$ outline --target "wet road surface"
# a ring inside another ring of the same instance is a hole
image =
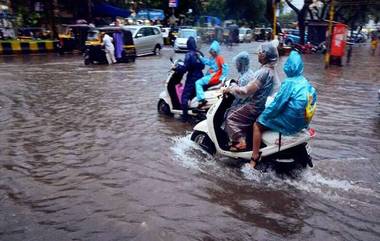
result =
[[[319,92],[319,107],[312,124],[318,135],[311,145],[315,168],[304,172],[299,179],[280,179],[271,173],[261,174],[242,168],[230,167],[207,155],[191,142],[189,136],[192,126],[158,114],[156,108],[159,93],[163,88],[170,64],[168,60],[172,50],[163,50],[162,55],[138,58],[135,64],[101,65],[86,67],[79,56],[52,56],[1,57],[0,70],[0,240],[137,240],[203,240],[380,240],[380,106],[377,101],[377,92],[380,87],[380,57],[370,57],[366,48],[356,48],[353,53],[351,67],[323,69],[322,57],[318,55],[305,56],[305,72]],[[258,66],[256,56],[257,44],[242,44],[231,49],[223,49],[224,57],[230,64],[234,55],[243,49],[251,53],[254,71]]]

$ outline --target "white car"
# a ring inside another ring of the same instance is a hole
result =
[[[252,29],[248,28],[239,28],[239,42],[251,42],[253,38],[253,33]]]
[[[159,55],[161,50],[163,46],[163,37],[160,28],[152,26],[140,26],[136,25],[132,26],[129,25],[125,28],[131,31],[135,46],[137,55],[141,55],[152,54]]]
[[[189,37],[194,37],[194,38],[196,42],[198,50],[201,47],[200,38],[198,35],[197,31],[194,29],[180,29],[178,33],[177,37],[174,43],[174,51],[177,52],[184,51],[188,51],[187,46],[187,41]]]

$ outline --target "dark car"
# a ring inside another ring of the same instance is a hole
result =
[[[255,42],[256,41],[266,41],[271,39],[272,35],[272,28],[255,28],[254,35]]]
[[[99,63],[103,64],[107,62],[105,51],[100,41],[99,33],[104,32],[111,36],[116,32],[121,32],[123,35],[123,47],[122,58],[118,59],[117,58],[117,62],[134,62],[136,57],[136,49],[134,44],[132,35],[131,31],[124,27],[105,27],[99,28],[89,30],[87,37],[86,46],[84,57],[84,61],[85,65],[93,63]]]
[[[17,37],[20,39],[24,40],[28,40],[43,39],[43,40],[47,39],[51,39],[51,33],[50,31],[43,28],[35,27],[26,27],[24,28],[19,28],[17,32]]]

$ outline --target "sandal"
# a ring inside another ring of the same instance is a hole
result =
[[[263,153],[259,152],[259,155],[257,159],[254,159],[252,155],[251,160],[249,164],[253,169],[256,169],[257,164],[261,159],[261,154]],[[254,165],[251,164],[255,163],[254,164]]]

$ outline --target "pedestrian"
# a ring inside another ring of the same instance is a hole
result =
[[[106,56],[108,64],[113,64],[117,62],[115,58],[115,49],[113,43],[112,44],[113,38],[109,36],[109,35],[104,32],[100,33],[102,46],[106,47],[105,48]]]
[[[371,52],[374,57],[378,44],[378,38],[375,32],[372,32],[371,37]]]

